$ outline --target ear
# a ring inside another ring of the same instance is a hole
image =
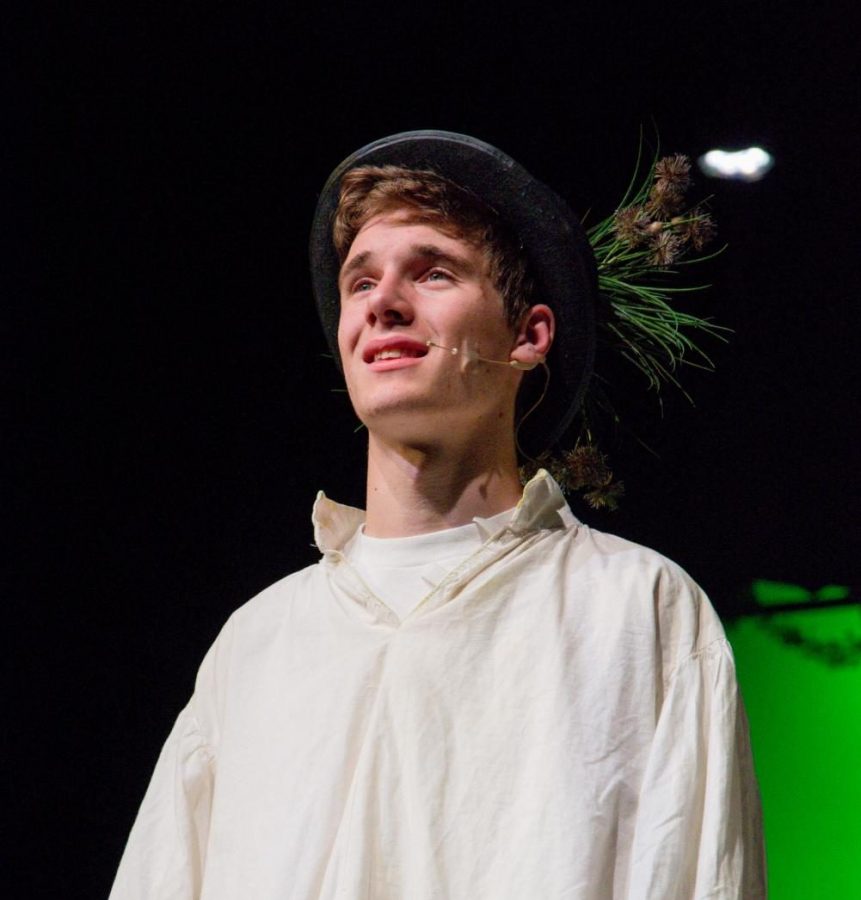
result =
[[[536,304],[525,313],[516,332],[514,345],[510,354],[510,361],[518,368],[531,368],[544,362],[552,344],[555,332],[555,319],[552,310],[545,304]]]

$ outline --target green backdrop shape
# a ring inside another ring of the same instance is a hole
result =
[[[837,667],[805,654],[803,648],[788,646],[766,631],[757,617],[746,617],[726,625],[734,651],[741,688],[750,721],[754,756],[762,796],[769,871],[769,898],[773,900],[857,900],[861,897],[861,665]],[[861,627],[859,610],[848,608],[781,615],[782,620],[817,638],[857,636]]]

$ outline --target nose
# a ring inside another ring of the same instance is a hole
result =
[[[369,324],[374,325],[379,323],[385,327],[391,327],[397,325],[409,325],[413,320],[414,314],[413,307],[408,295],[407,286],[392,272],[384,276],[367,295],[366,304],[366,319]]]

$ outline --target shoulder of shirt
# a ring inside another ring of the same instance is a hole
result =
[[[231,615],[228,621],[240,626],[250,619],[257,620],[271,616],[282,616],[289,605],[293,603],[301,603],[311,599],[313,594],[322,586],[319,580],[324,577],[320,560],[279,579],[252,597],[236,609]]]
[[[231,666],[231,660],[237,651],[243,653],[252,647],[269,642],[294,611],[300,612],[320,605],[320,589],[324,584],[319,578],[325,579],[319,563],[314,563],[280,579],[261,591],[236,609],[227,619],[205,657],[198,673],[198,688],[202,678],[214,677],[216,681],[223,680],[226,672]],[[295,609],[296,604],[302,604],[302,610]]]
[[[664,570],[685,580],[692,581],[691,576],[677,563],[657,550],[611,532],[603,531],[587,524],[579,523],[579,533],[577,537],[592,548],[594,552],[609,559],[618,559],[620,563],[636,562],[649,569]]]
[[[684,568],[660,552],[625,538],[581,524],[571,535],[574,553],[580,564],[590,566],[595,573],[593,577],[607,581],[621,601],[627,597],[632,602],[649,605],[652,610],[662,639],[690,641],[690,651],[695,654],[716,641],[726,642],[722,625],[706,593]]]
[[[601,559],[609,566],[617,564],[621,567],[636,565],[645,571],[666,571],[668,575],[693,583],[691,576],[677,563],[659,551],[622,536],[596,528],[582,521],[572,513],[565,525],[563,539],[569,540],[582,551],[584,555]]]

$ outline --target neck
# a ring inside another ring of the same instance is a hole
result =
[[[432,532],[469,523],[474,517],[493,516],[516,505],[522,493],[513,442],[474,441],[457,446],[409,446],[389,443],[371,433],[369,440],[366,534],[376,537],[400,537]]]

